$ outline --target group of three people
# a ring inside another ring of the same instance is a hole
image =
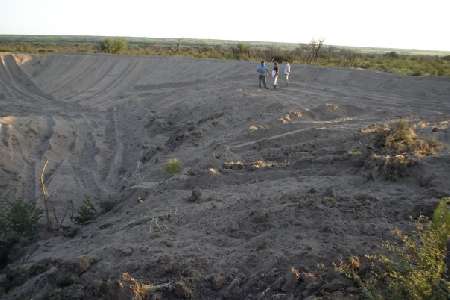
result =
[[[265,61],[261,61],[257,68],[257,72],[259,76],[259,88],[262,88],[262,84],[267,90],[268,88],[266,84],[266,78],[269,73],[269,70],[265,63]],[[277,89],[278,85],[279,70],[279,66],[277,62],[275,61],[273,65],[273,68],[271,74],[274,89]],[[287,86],[289,83],[289,77],[291,70],[291,68],[289,62],[286,62],[283,73],[284,73],[285,78]]]

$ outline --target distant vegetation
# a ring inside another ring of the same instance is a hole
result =
[[[103,52],[115,54],[136,55],[187,56],[201,58],[234,59],[256,61],[263,59],[267,60],[288,61],[293,63],[378,70],[379,71],[415,76],[450,76],[450,56],[448,52],[409,51],[388,49],[339,47],[327,45],[321,40],[314,40],[307,44],[291,44],[252,42],[238,42],[209,40],[122,38],[116,38],[68,36],[0,36],[0,52],[55,53],[90,53]]]
[[[107,53],[116,54],[122,53],[128,50],[128,42],[124,39],[120,39],[108,38],[106,39],[100,43],[100,50]]]

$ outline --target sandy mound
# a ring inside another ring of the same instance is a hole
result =
[[[412,78],[366,71],[331,69],[308,66],[293,66],[292,84],[277,91],[258,89],[254,64],[247,62],[154,57],[127,57],[103,55],[69,55],[23,56],[3,55],[0,69],[0,199],[23,199],[41,204],[38,180],[44,161],[49,161],[46,177],[51,203],[58,215],[75,213],[87,195],[99,209],[108,202],[116,205],[87,226],[75,226],[67,217],[64,224],[76,230],[71,234],[46,237],[21,251],[28,260],[18,260],[0,273],[0,283],[8,286],[7,299],[46,299],[56,294],[63,299],[98,299],[107,295],[116,281],[124,277],[138,287],[168,283],[157,292],[170,299],[294,299],[317,295],[330,299],[349,298],[353,290],[329,283],[340,279],[331,274],[325,275],[312,284],[292,282],[292,270],[314,271],[321,263],[328,268],[337,258],[375,252],[393,228],[411,229],[410,217],[433,205],[438,197],[449,193],[450,160],[447,151],[427,160],[418,174],[397,182],[387,182],[380,178],[370,180],[352,151],[362,146],[358,136],[360,130],[375,122],[381,122],[402,116],[424,121],[421,132],[448,144],[448,127],[433,131],[434,124],[450,121],[450,80],[445,78]],[[182,164],[182,173],[171,177],[163,169],[168,158],[178,158]],[[434,178],[424,186],[422,176]]]

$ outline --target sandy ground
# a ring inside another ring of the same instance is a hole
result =
[[[440,196],[449,194],[450,159],[448,150],[425,160],[410,177],[392,183],[377,177],[371,180],[359,161],[350,154],[353,149],[364,146],[358,138],[359,130],[371,124],[404,117],[432,124],[421,129],[422,134],[449,144],[447,123],[450,119],[450,78],[406,77],[370,71],[294,65],[289,88],[283,80],[278,91],[257,88],[256,65],[249,62],[153,57],[126,57],[103,55],[52,55],[44,56],[2,55],[0,64],[0,199],[22,198],[40,203],[38,178],[45,159],[50,161],[46,177],[52,205],[59,216],[78,207],[87,195],[95,202],[116,201],[114,209],[98,217],[95,222],[81,227],[75,237],[46,237],[24,250],[27,254],[15,264],[45,264],[42,273],[30,275],[7,294],[4,299],[49,299],[49,291],[56,287],[50,275],[83,257],[93,258],[89,268],[78,274],[75,283],[57,288],[63,299],[97,299],[101,297],[101,281],[118,279],[124,271],[141,280],[156,283],[182,281],[190,284],[193,299],[304,299],[313,295],[331,299],[349,299],[352,288],[331,287],[325,276],[320,284],[309,286],[304,283],[291,286],[288,278],[291,268],[312,271],[345,257],[375,252],[395,227],[411,230],[411,217],[429,211]],[[177,158],[183,163],[183,173],[170,177],[162,169],[168,158]],[[188,201],[194,189],[202,194],[196,201]],[[181,294],[163,294],[163,299],[179,299]],[[230,162],[242,162],[235,165],[230,169]],[[67,216],[65,224],[73,226]]]

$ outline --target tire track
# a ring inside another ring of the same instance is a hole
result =
[[[134,81],[131,79],[125,80],[129,77],[134,73],[139,64],[137,60],[136,60],[131,63],[127,64],[126,69],[122,71],[119,71],[120,75],[111,81],[106,81],[107,84],[101,89],[89,96],[79,100],[80,101],[86,100],[97,99],[95,102],[97,105],[103,103],[103,100],[107,99],[109,100],[111,96],[109,95],[113,95],[118,91],[124,91],[123,86],[129,83]]]
[[[86,123],[79,125],[77,132],[78,132],[75,143],[80,143],[80,147],[79,152],[72,152],[71,155],[77,159],[71,162],[71,164],[78,182],[82,184],[83,188],[96,195],[102,194],[105,190],[104,186],[99,181],[96,172],[98,169],[97,163],[95,159],[96,151],[96,144],[92,129],[86,119]]]
[[[118,127],[117,112],[116,106],[114,107],[109,114],[109,122],[111,123],[113,132],[113,137],[114,141],[110,145],[114,150],[112,161],[106,177],[106,182],[113,190],[117,188],[117,183],[121,181],[119,170],[122,165],[124,146],[121,139]]]
[[[66,101],[71,100],[79,101],[83,99],[83,98],[79,96],[83,95],[87,91],[95,87],[108,76],[107,74],[111,72],[114,68],[114,64],[110,64],[110,66],[100,75],[98,80],[92,81],[94,82],[87,87],[69,96],[64,97],[65,102]],[[102,69],[102,66],[107,64],[107,61],[101,61],[101,63],[99,64],[94,63],[83,69],[83,70],[79,75],[72,79],[63,86],[63,88],[68,86],[74,82],[78,80],[80,80],[88,74],[89,74],[93,71],[98,69]],[[81,99],[76,99],[76,98],[80,98]]]
[[[0,72],[3,76],[2,81],[9,83],[9,85],[16,95],[24,97],[28,100],[32,100],[37,102],[46,103],[52,100],[52,97],[48,95],[41,91],[29,77],[25,72],[23,72],[16,62],[12,55],[7,55],[2,57],[3,64],[3,72]]]

